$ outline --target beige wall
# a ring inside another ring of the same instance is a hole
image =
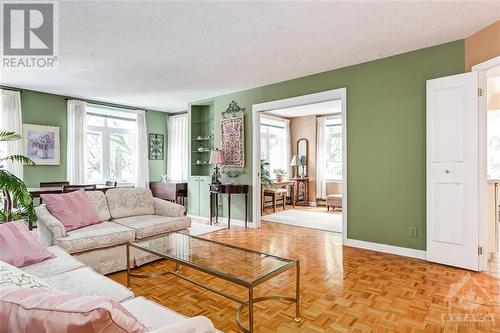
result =
[[[309,201],[316,201],[316,126],[316,116],[312,115],[312,116],[299,117],[290,119],[290,132],[292,148],[292,155],[297,155],[297,141],[302,138],[308,139],[309,158],[308,156],[309,192]]]
[[[496,21],[496,22],[488,26],[465,39],[465,67],[467,71],[470,71],[472,66],[493,58],[500,55],[500,21]]]

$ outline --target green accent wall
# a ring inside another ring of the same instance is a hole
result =
[[[220,147],[220,115],[232,100],[246,108],[245,141],[246,166],[243,174],[235,182],[252,185],[252,120],[251,111],[254,104],[346,87],[347,91],[347,129],[348,145],[347,152],[348,174],[348,238],[422,250],[426,248],[425,228],[426,224],[426,115],[426,80],[464,72],[464,41],[460,40],[382,59],[226,95],[195,102],[191,104],[214,103],[215,146]],[[233,196],[232,217],[243,219],[243,201]],[[410,237],[410,227],[417,227],[417,238]]]
[[[66,116],[67,105],[66,96],[45,93],[27,90],[23,90],[21,97],[21,102],[23,123],[57,126],[60,127],[61,153],[61,163],[57,166],[46,166],[24,167],[24,180],[28,187],[37,187],[41,181],[55,181],[66,180],[66,166],[67,114]],[[150,180],[161,180],[161,176],[166,174],[167,120],[168,114],[163,112],[148,110],[146,114],[146,118],[148,133],[163,134],[165,137],[165,160],[149,160],[149,172]],[[120,105],[115,104],[105,103],[106,105],[120,107]]]

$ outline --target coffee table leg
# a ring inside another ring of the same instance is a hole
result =
[[[127,271],[127,288],[130,288],[130,247],[128,241],[126,244],[126,253]]]
[[[298,259],[296,262],[296,313],[295,322],[299,322],[301,320],[300,315],[300,262]]]
[[[249,287],[249,298],[248,302],[249,320],[249,332],[252,333],[253,333],[254,327],[253,329],[254,319],[254,315],[253,310],[254,312],[253,303],[253,287]]]

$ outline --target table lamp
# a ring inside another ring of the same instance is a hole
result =
[[[224,158],[223,151],[220,150],[216,148],[216,149],[211,151],[209,163],[215,165],[214,171],[212,175],[212,184],[221,184],[220,180],[219,179],[221,176],[218,166],[224,164]]]
[[[293,169],[293,178],[297,177],[296,176],[296,167],[300,166],[299,165],[298,161],[297,160],[297,155],[293,155],[290,165]]]

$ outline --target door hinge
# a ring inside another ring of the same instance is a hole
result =
[[[478,247],[478,255],[483,255],[483,247]]]
[[[477,91],[477,93],[478,97],[482,97],[483,95],[483,89],[482,88],[478,88]]]

